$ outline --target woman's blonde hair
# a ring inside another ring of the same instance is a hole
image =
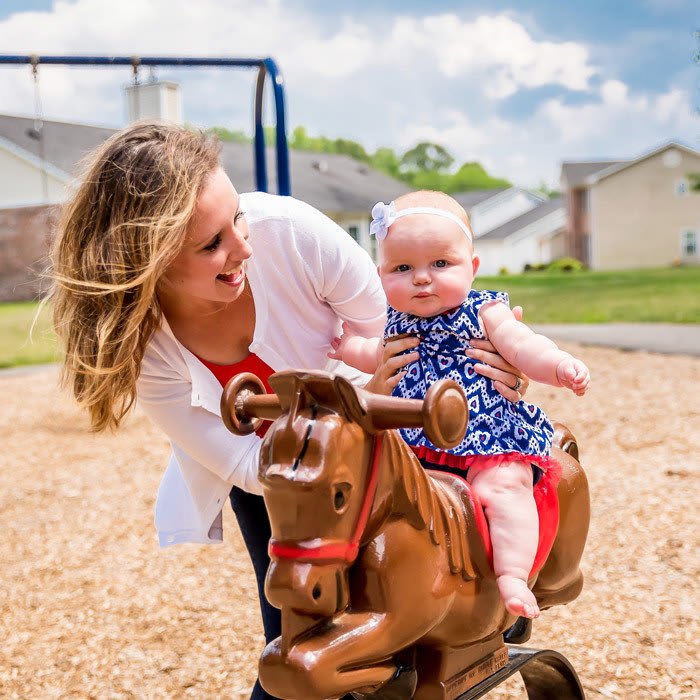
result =
[[[50,294],[54,326],[65,354],[61,382],[69,387],[80,405],[88,409],[93,430],[116,429],[136,399],[136,383],[147,343],[162,319],[156,295],[157,281],[181,249],[203,184],[219,164],[219,144],[203,133],[168,124],[140,122],[119,131],[87,158],[85,175],[71,200],[65,204],[52,250],[50,276],[53,285]]]

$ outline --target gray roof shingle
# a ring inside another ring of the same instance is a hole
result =
[[[512,235],[527,226],[553,213],[558,209],[564,209],[563,199],[560,197],[546,200],[532,209],[515,218],[510,220],[499,226],[476,238],[476,246],[480,240],[502,240]]]
[[[405,184],[381,173],[364,164],[346,156],[289,150],[292,194],[326,213],[365,213],[369,217],[372,206],[380,199],[387,202],[410,190]],[[117,130],[109,128],[45,120],[43,124],[44,156],[47,162],[72,176],[77,174],[79,160]],[[255,190],[253,146],[248,144],[222,143],[222,164],[235,186],[241,192]],[[39,142],[28,135],[34,124],[33,118],[0,115],[0,135],[35,156],[40,157]],[[277,192],[274,148],[267,148],[268,189]]]
[[[468,191],[452,194],[452,197],[468,212],[476,205],[510,188],[496,188],[498,189]]]
[[[603,161],[564,162],[562,162],[562,178],[570,188],[579,187],[584,185],[587,178],[596,173],[616,165],[626,162],[622,160],[607,160]]]
[[[77,124],[44,120],[42,130],[45,161],[71,175],[76,175],[78,162],[91,150],[100,144],[115,132],[115,129]],[[35,156],[40,158],[40,143],[29,135],[34,125],[34,120],[30,118],[0,115],[0,135]]]
[[[290,171],[292,195],[327,213],[361,213],[369,217],[373,206],[378,200],[389,202],[410,189],[407,185],[347,156],[290,150]],[[246,144],[224,143],[222,147],[222,160],[226,171],[239,192],[254,189],[253,156],[252,146]],[[268,190],[277,192],[275,149],[267,148],[267,161]]]

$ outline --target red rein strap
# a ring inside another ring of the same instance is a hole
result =
[[[381,449],[382,434],[378,433],[375,437],[372,458],[372,462],[368,477],[367,487],[353,536],[349,543],[342,542],[310,547],[280,543],[274,540],[270,540],[269,547],[269,554],[271,558],[282,559],[293,559],[302,561],[341,560],[351,564],[355,561],[359,551],[359,542],[367,524],[377,487],[379,468],[379,457]]]

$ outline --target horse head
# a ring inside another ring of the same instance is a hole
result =
[[[345,608],[349,601],[348,568],[355,560],[373,510],[376,494],[381,430],[402,427],[422,427],[435,444],[449,448],[462,441],[467,421],[466,399],[457,384],[447,381],[434,385],[424,401],[378,396],[356,388],[342,377],[320,372],[287,371],[274,374],[269,381],[277,396],[265,395],[263,385],[252,375],[238,375],[229,382],[222,398],[222,417],[231,431],[242,435],[256,430],[263,418],[274,421],[261,446],[259,474],[271,523],[272,537],[270,545],[271,564],[266,581],[266,595],[274,606],[318,619],[326,618]]]

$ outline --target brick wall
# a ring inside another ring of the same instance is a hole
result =
[[[50,233],[57,220],[58,210],[56,206],[43,205],[10,209],[0,209],[0,301],[19,301],[36,299],[48,285],[40,279],[39,275],[47,266]]]

